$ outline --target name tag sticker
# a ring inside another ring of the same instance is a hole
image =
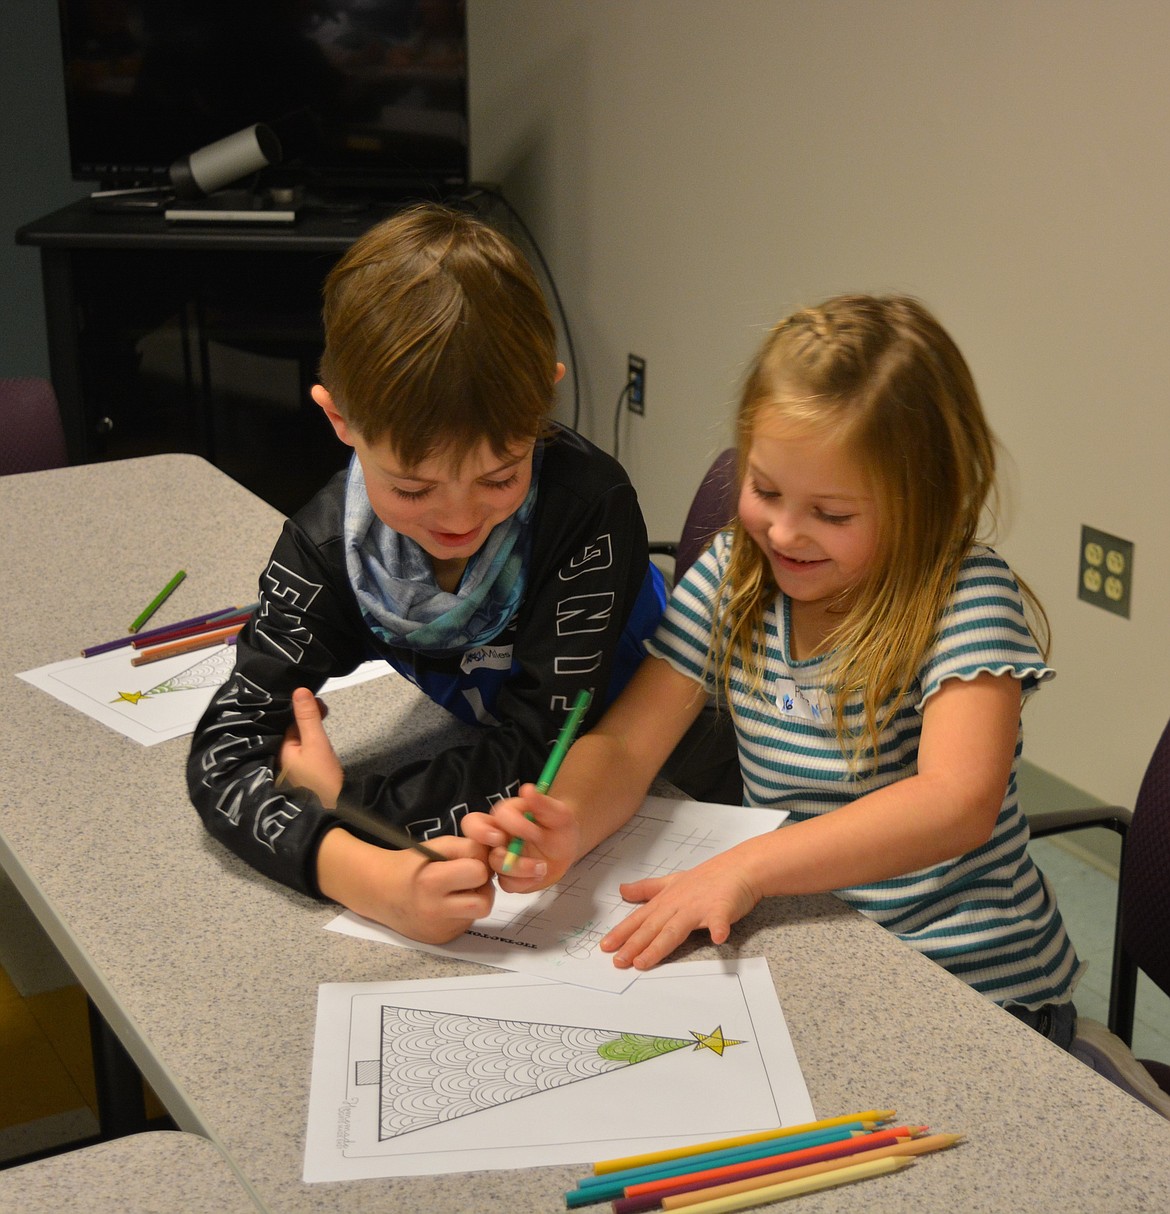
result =
[[[825,724],[831,723],[833,716],[829,698],[823,689],[816,688],[802,689],[790,678],[775,679],[774,688],[775,703],[781,714],[799,719]]]
[[[511,667],[513,655],[513,646],[488,646],[476,647],[464,653],[461,660],[461,669],[464,674],[468,674],[477,669],[507,670]]]

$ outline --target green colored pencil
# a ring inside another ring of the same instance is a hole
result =
[[[135,634],[149,620],[162,604],[185,578],[187,573],[183,570],[179,570],[157,595],[150,602],[129,626],[128,631]]]
[[[572,744],[581,722],[591,702],[591,692],[583,688],[578,694],[571,710],[560,732],[536,784],[537,791],[547,793],[565,756]],[[523,839],[515,837],[510,842],[502,866],[502,873],[509,874],[516,859],[522,853]],[[529,820],[533,820],[531,814],[526,814]]]

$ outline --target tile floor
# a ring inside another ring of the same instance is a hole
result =
[[[0,1061],[0,1164],[90,1138],[98,1132],[97,1107],[85,994],[11,884],[0,874]],[[147,1110],[152,1118],[166,1112],[152,1092],[146,1088]]]
[[[89,1137],[98,1131],[85,995],[13,889],[0,876],[0,920],[5,924],[0,945],[0,1167],[3,1162]],[[1032,842],[1033,854],[1053,884],[1077,951],[1090,964],[1075,997],[1080,1014],[1104,1022],[1106,1018],[1117,880],[1090,851],[1050,839]],[[1134,1041],[1136,1055],[1170,1060],[1170,998],[1142,978],[1139,986]],[[157,1116],[163,1109],[148,1090],[148,1112]]]

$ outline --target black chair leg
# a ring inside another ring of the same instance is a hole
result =
[[[111,1139],[145,1131],[148,1126],[142,1077],[133,1061],[91,1000],[87,1000],[101,1135],[102,1139]]]

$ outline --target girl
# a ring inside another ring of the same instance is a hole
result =
[[[548,798],[532,789],[463,824],[465,833],[489,846],[498,872],[509,835],[525,840],[524,855],[501,886],[522,891],[546,886],[632,814],[677,739],[711,695],[734,717],[747,803],[790,811],[782,829],[743,844],[685,873],[623,886],[623,896],[642,905],[601,942],[619,967],[649,968],[669,955],[695,929],[706,928],[717,945],[764,896],[832,891],[992,998],[1067,1045],[1073,1030],[1072,990],[1080,970],[1049,887],[1027,854],[1028,827],[1016,801],[1022,701],[1051,676],[1042,610],[1035,638],[1026,621],[1022,593],[1005,562],[976,539],[994,484],[994,444],[966,362],[933,316],[912,299],[846,296],[797,313],[775,326],[749,373],[738,415],[739,517],[678,585],[637,676],[595,729],[573,747]]]

